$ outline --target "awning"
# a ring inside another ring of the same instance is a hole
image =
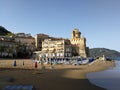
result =
[[[57,44],[62,44],[62,42],[58,42]]]

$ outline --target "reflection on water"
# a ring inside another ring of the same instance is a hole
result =
[[[87,78],[88,78],[90,82],[96,85],[107,89],[108,90],[120,90],[120,61],[115,61],[115,63],[116,67],[112,68],[109,69],[101,72],[97,72],[89,73],[87,74]]]

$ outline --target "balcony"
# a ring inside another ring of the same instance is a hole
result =
[[[63,45],[63,43],[62,42],[58,42],[55,44],[59,45]]]

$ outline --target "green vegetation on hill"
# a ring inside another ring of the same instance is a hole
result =
[[[13,34],[5,28],[1,26],[0,27],[0,35],[7,36],[5,35],[9,35],[9,36]]]
[[[101,56],[105,55],[105,57],[116,58],[120,58],[120,52],[117,51],[104,48],[91,48],[89,51],[90,56],[93,57],[97,56]]]

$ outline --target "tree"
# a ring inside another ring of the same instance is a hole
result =
[[[14,36],[14,34],[10,32],[6,34],[8,35],[6,36]]]
[[[11,32],[7,30],[7,29],[2,26],[0,26],[0,35],[7,35],[8,33],[12,33]]]

